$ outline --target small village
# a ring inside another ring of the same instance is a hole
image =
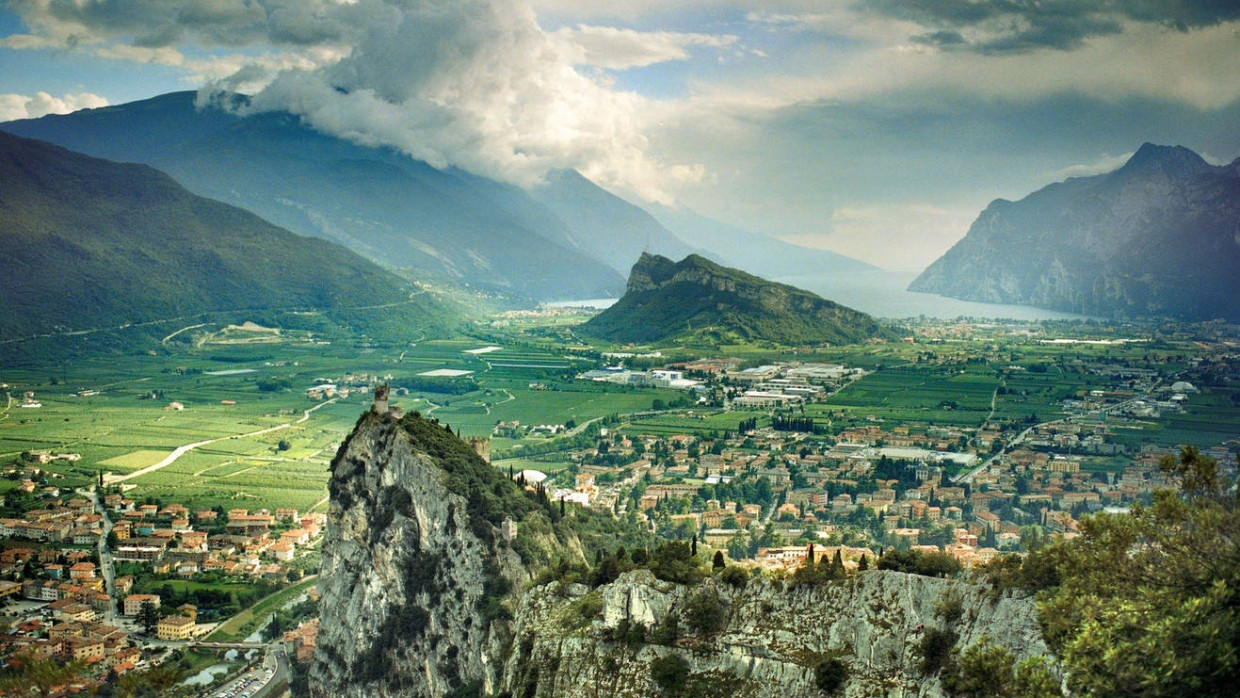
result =
[[[40,466],[58,456],[29,452],[4,475],[21,480],[21,486],[6,496],[5,510],[21,510],[18,517],[0,519],[0,537],[7,541],[0,555],[0,600],[5,631],[0,636],[0,655],[8,661],[52,661],[79,665],[79,679],[62,687],[63,695],[86,691],[132,671],[150,668],[177,656],[177,650],[199,643],[240,607],[230,594],[211,589],[233,581],[250,585],[256,597],[276,592],[317,570],[317,543],[326,520],[323,514],[300,515],[297,510],[190,509],[180,503],[137,502],[108,487],[100,501],[94,491],[63,493]],[[310,623],[281,634],[287,656],[306,658],[313,649],[317,623]],[[235,645],[239,649],[264,646],[255,636]]]

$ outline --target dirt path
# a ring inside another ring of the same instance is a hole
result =
[[[304,411],[302,417],[295,421],[266,428],[243,434],[228,436],[187,444],[179,447],[166,457],[157,463],[134,472],[122,475],[111,475],[105,476],[105,484],[113,484],[121,482],[157,471],[172,464],[185,454],[197,448],[221,441],[258,436],[287,428],[305,422],[309,419],[312,412],[335,402],[338,398],[332,398]]]

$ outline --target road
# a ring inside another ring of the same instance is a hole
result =
[[[98,492],[96,488],[91,488],[87,493],[94,507],[102,517],[102,535],[99,540],[98,550],[101,572],[105,581],[105,591],[109,597],[109,603],[104,621],[105,625],[115,625],[117,621],[117,600],[114,579],[115,574],[111,552],[107,545],[108,534],[112,531],[113,525],[103,504],[98,497]]]
[[[1053,420],[1055,421],[1038,424],[1027,428],[1009,443],[1005,444],[1002,449],[985,460],[978,466],[966,473],[958,474],[950,479],[954,484],[966,483],[970,483],[976,475],[990,466],[992,462],[1007,452],[1007,450],[1023,442],[1030,432],[1039,427],[1051,424],[1062,420]]]
[[[336,402],[338,398],[332,398],[304,411],[303,416],[295,421],[274,426],[243,434],[234,435],[187,444],[176,448],[172,453],[157,463],[134,472],[121,475],[105,475],[105,484],[114,484],[154,472],[170,465],[187,453],[197,448],[225,440],[245,438],[261,435],[288,428],[292,426],[306,422],[310,417],[311,413],[332,403]]]

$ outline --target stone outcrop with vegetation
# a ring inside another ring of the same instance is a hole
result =
[[[1026,595],[994,595],[988,585],[879,570],[863,572],[846,579],[819,584],[797,585],[791,581],[718,575],[691,586],[660,580],[646,569],[624,573],[616,581],[598,588],[554,582],[524,594],[516,615],[516,646],[504,668],[504,684],[513,696],[528,698],[661,695],[779,697],[901,695],[946,696],[938,676],[944,660],[924,666],[921,639],[935,630],[950,638],[944,653],[986,642],[1005,649],[1018,662],[1050,655],[1041,637],[1034,601]]]
[[[716,340],[768,341],[788,345],[860,343],[875,338],[886,338],[889,334],[872,317],[794,287],[765,280],[739,270],[718,265],[698,255],[690,255],[679,262],[645,252],[631,270],[624,297],[578,329],[585,336],[621,343],[650,343],[697,335]]]
[[[321,628],[310,693],[323,697],[479,695],[494,692],[508,642],[513,590],[529,583],[529,569],[549,560],[549,550],[580,557],[580,548],[572,535],[557,540],[553,523],[556,512],[541,494],[526,492],[485,462],[444,426],[413,413],[400,420],[368,412],[334,458],[329,486],[331,498],[320,576]],[[517,523],[517,535],[511,538],[503,532],[506,519]]]

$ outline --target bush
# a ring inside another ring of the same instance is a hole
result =
[[[745,568],[734,565],[726,567],[720,574],[719,578],[721,581],[735,588],[744,588],[750,577],[749,573]]]
[[[659,579],[681,584],[695,584],[703,578],[700,562],[693,554],[689,543],[681,542],[670,542],[660,545],[651,555],[649,566],[652,573]]]
[[[931,627],[925,629],[924,633],[916,648],[916,652],[920,657],[918,664],[918,670],[924,675],[929,676],[939,672],[947,662],[958,639],[958,634],[950,630],[941,630]]]
[[[814,665],[815,683],[817,688],[825,693],[832,694],[842,688],[847,681],[849,675],[848,664],[838,657],[830,656],[821,659]]]
[[[702,589],[689,598],[684,609],[684,618],[689,628],[697,633],[704,634],[717,632],[724,627],[724,615],[726,611],[724,602],[713,589]]]
[[[963,601],[961,596],[958,591],[953,589],[947,591],[940,598],[934,609],[934,617],[939,618],[949,625],[953,625],[961,619],[963,615]]]
[[[683,691],[687,684],[689,669],[687,662],[676,654],[668,654],[651,662],[651,677],[660,688],[664,694],[671,696],[677,695]]]
[[[963,569],[960,562],[953,557],[945,553],[922,553],[915,551],[902,551],[890,550],[878,560],[877,568],[881,570],[889,570],[926,576],[947,577],[957,574]]]

